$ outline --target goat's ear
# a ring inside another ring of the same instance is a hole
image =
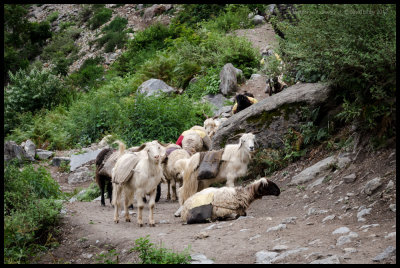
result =
[[[146,144],[142,144],[141,146],[135,149],[131,150],[133,152],[138,152],[142,150],[144,150],[142,149],[146,147]]]

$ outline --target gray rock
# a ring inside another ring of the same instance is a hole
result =
[[[280,223],[285,224],[296,224],[296,221],[297,217],[289,217],[285,219]]]
[[[237,85],[242,79],[243,81],[243,74],[242,70],[236,68],[230,63],[226,63],[223,67],[219,75],[221,82],[219,86],[220,91],[224,96],[230,95],[234,93],[238,90],[238,85]]]
[[[147,96],[160,94],[159,93],[160,89],[163,92],[170,94],[176,91],[173,87],[171,87],[164,82],[164,81],[157,79],[149,79],[141,84],[138,88],[138,92],[145,94]]]
[[[81,167],[77,169],[68,176],[68,183],[71,184],[75,184],[93,180],[94,177],[91,171],[86,167]]]
[[[312,166],[307,168],[298,174],[293,177],[292,178],[291,182],[288,183],[288,185],[297,185],[305,183],[310,181],[314,179],[318,176],[322,175],[322,173],[325,173],[329,171],[332,165],[334,165],[337,161],[336,157],[335,156],[331,156],[329,157],[324,159],[318,162]]]
[[[264,251],[260,251],[256,253],[256,263],[259,264],[271,264],[272,259],[273,259],[280,254],[276,253],[278,252]]]
[[[304,251],[308,250],[308,248],[304,248],[306,247],[302,248],[298,248],[281,253],[279,256],[277,256],[271,260],[271,263],[274,263],[280,260],[282,260],[286,258],[291,255],[297,254]]]
[[[396,255],[396,248],[392,246],[388,246],[383,252],[379,254],[375,257],[372,260],[372,261],[377,262],[379,262],[392,257]]]
[[[396,204],[390,204],[389,207],[391,211],[396,212]]]
[[[326,176],[324,176],[316,180],[312,183],[308,185],[306,189],[308,190],[313,188],[314,187],[319,185],[322,184],[322,183]]]
[[[288,249],[288,246],[284,245],[278,245],[274,246],[272,250],[278,252],[283,251]]]
[[[27,154],[23,148],[15,143],[14,141],[6,141],[4,144],[4,161],[8,161],[15,158],[21,160],[25,159],[31,161],[35,161],[34,158]]]
[[[25,151],[27,155],[28,155],[33,158],[35,157],[36,147],[36,146],[29,138],[25,143],[23,148],[24,148]]]
[[[265,21],[264,17],[259,15],[255,15],[252,19],[253,23],[256,25],[258,25],[264,23]]]
[[[237,133],[246,132],[251,132],[256,133],[256,140],[260,147],[273,148],[283,148],[284,144],[281,139],[287,132],[289,128],[296,128],[299,124],[300,112],[299,105],[307,105],[310,107],[319,106],[323,107],[331,99],[330,97],[332,90],[327,84],[317,83],[300,83],[287,88],[280,92],[262,100],[240,112],[233,115],[221,125],[219,129],[212,138],[212,150],[223,148],[227,143],[236,143],[239,138]]]
[[[357,217],[359,222],[362,222],[366,220],[363,217],[366,215],[370,214],[370,211],[373,209],[371,208],[365,208],[363,209],[357,213]]]
[[[191,264],[212,264],[215,262],[211,260],[206,257],[205,255],[201,254],[192,254],[191,257],[192,259]]]
[[[347,227],[342,227],[338,228],[331,233],[333,234],[342,234],[350,232],[350,229]]]
[[[315,261],[310,262],[310,264],[340,264],[340,261],[337,255],[332,255],[334,256],[331,256],[327,258],[318,260],[313,260]]]
[[[97,156],[102,150],[103,149],[98,149],[98,150],[86,152],[86,153],[75,155],[71,155],[70,160],[70,171],[73,171],[79,167],[91,161],[95,160]]]
[[[385,239],[393,237],[396,237],[396,232],[392,232],[390,233],[384,237]]]
[[[70,163],[71,160],[70,157],[53,157],[51,164],[51,165],[55,166],[59,166],[57,167],[61,166],[62,161],[63,162],[66,162],[67,164]]]
[[[368,195],[372,195],[374,191],[382,185],[382,179],[379,177],[377,177],[367,182],[363,189],[363,192]]]
[[[357,238],[358,236],[359,235],[355,232],[350,232],[348,235],[340,236],[337,240],[336,246],[340,246],[344,244],[350,243],[352,238]]]
[[[286,229],[286,224],[279,224],[279,225],[272,227],[268,228],[267,231],[267,232],[274,231],[283,230],[281,229]]]
[[[328,215],[330,216],[326,216],[322,221],[322,223],[324,223],[329,220],[332,220],[337,216],[333,215]]]
[[[214,107],[213,111],[214,113],[214,115],[218,115],[218,116],[222,113],[226,112],[230,112],[231,108],[231,106],[226,106],[225,107],[225,102],[228,100],[224,95],[220,94],[213,95],[209,94],[205,96],[204,95],[203,99],[211,103]],[[230,108],[228,109],[227,107],[228,107]]]
[[[39,149],[36,150],[36,155],[39,159],[44,160],[50,158],[54,153],[55,152]]]
[[[343,176],[343,181],[346,183],[351,183],[355,181],[356,179],[356,174],[353,173],[353,174],[348,175],[344,177]]]
[[[387,185],[385,189],[387,191],[389,191],[393,189],[394,188],[394,184],[392,180],[390,180]]]

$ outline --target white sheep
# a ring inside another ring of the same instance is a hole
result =
[[[225,146],[224,151],[222,155],[221,162],[218,173],[215,178],[201,180],[197,180],[198,173],[197,169],[200,163],[200,152],[193,155],[188,159],[179,160],[182,162],[186,162],[184,171],[183,184],[178,191],[179,203],[182,205],[190,196],[214,183],[226,181],[226,185],[229,187],[233,187],[236,178],[246,175],[248,163],[250,162],[251,154],[254,150],[255,135],[251,133],[242,134],[238,144],[229,144]]]
[[[196,152],[205,151],[209,150],[211,147],[211,140],[209,136],[208,137],[207,132],[205,128],[201,126],[194,126],[190,128],[190,129],[183,132],[178,139],[176,143],[186,150],[192,154]]]
[[[192,223],[198,223],[225,219],[233,217],[246,216],[246,211],[249,206],[254,200],[263,198],[261,196],[272,195],[279,196],[280,190],[278,186],[273,182],[264,178],[262,178],[244,187],[223,187],[219,188],[211,187],[205,189],[188,198],[185,202],[182,209],[181,216],[182,219],[189,224]]]
[[[173,200],[173,201],[177,200],[176,188],[176,184],[178,181],[181,187],[182,184],[183,176],[183,172],[184,168],[181,163],[177,163],[178,160],[183,159],[188,159],[191,155],[185,150],[180,148],[180,146],[173,144],[175,145],[170,145],[167,149],[167,153],[168,155],[165,162],[163,163],[164,173],[165,178],[168,184],[167,199]],[[172,189],[172,197],[171,199],[170,185]],[[173,150],[172,152],[168,154],[168,150]],[[174,148],[176,149],[169,149]]]
[[[144,205],[143,199],[146,194],[150,195],[149,208],[149,222],[150,226],[155,226],[155,223],[153,214],[155,203],[156,191],[157,185],[161,182],[163,175],[163,171],[161,163],[165,157],[166,151],[165,147],[161,145],[158,141],[153,141],[144,144],[144,148],[138,152],[134,153],[126,153],[118,159],[112,171],[113,192],[112,203],[114,206],[114,222],[118,224],[119,220],[118,212],[122,193],[124,193],[124,208],[125,212],[128,212],[128,205],[132,203],[135,194],[138,208],[137,221],[140,227],[143,227],[142,213]],[[130,222],[129,213],[124,213],[126,221]]]

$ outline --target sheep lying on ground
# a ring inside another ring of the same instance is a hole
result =
[[[183,170],[183,166],[176,162],[181,159],[186,159],[190,157],[190,154],[179,146],[174,144],[167,147],[167,157],[163,164],[164,175],[166,180],[167,180],[168,186],[167,198],[174,201],[177,200],[176,189],[176,182],[179,182],[182,186]],[[172,200],[171,198],[170,185],[172,189]],[[174,150],[173,151],[169,153],[170,150]]]
[[[113,143],[119,143],[119,150],[114,150],[111,148],[106,148],[101,151],[96,158],[95,162],[96,166],[95,179],[100,189],[101,193],[101,205],[105,207],[105,202],[104,195],[106,185],[107,189],[108,196],[111,203],[112,197],[112,182],[111,184],[112,171],[118,158],[125,152],[126,147],[122,142],[117,140]],[[135,152],[139,151],[144,148],[142,144],[142,146],[132,147],[126,150],[126,151],[131,152]],[[157,188],[156,202],[158,202],[160,198],[161,194],[161,185],[158,185]]]
[[[183,206],[181,214],[182,219],[189,224],[194,223],[199,223],[218,220],[221,220],[229,218],[236,214],[236,219],[240,216],[246,216],[246,211],[249,206],[254,200],[259,199],[266,195],[272,195],[279,196],[280,190],[278,186],[273,182],[264,178],[258,180],[245,187],[223,187],[219,188],[211,187],[205,189],[195,194],[186,200]]]
[[[247,108],[253,104],[257,103],[258,101],[259,100],[255,99],[253,94],[245,92],[244,94],[239,94],[235,97],[235,101],[236,100],[234,105],[232,108],[232,114],[235,114]]]
[[[233,188],[235,179],[246,174],[248,164],[251,158],[251,154],[254,150],[255,136],[251,133],[242,134],[238,144],[229,144],[225,146],[220,165],[219,170],[215,178],[202,180],[198,180],[198,169],[200,162],[200,152],[193,155],[188,159],[179,160],[186,162],[184,171],[183,182],[183,186],[179,188],[178,192],[179,202],[182,205],[190,196],[203,189],[208,187],[213,183],[226,181],[226,185]]]
[[[113,188],[112,203],[114,206],[114,222],[118,224],[119,220],[118,212],[122,195],[123,192],[124,196],[124,208],[125,212],[128,211],[128,205],[133,202],[134,195],[136,195],[137,206],[138,208],[137,221],[140,227],[143,227],[142,213],[144,205],[143,199],[146,194],[150,195],[149,206],[149,222],[150,226],[155,226],[155,223],[153,214],[155,203],[156,191],[157,185],[161,182],[163,175],[162,162],[166,154],[166,149],[157,141],[153,141],[144,144],[144,148],[138,152],[134,153],[127,153],[119,157],[112,171],[112,178]],[[129,213],[125,213],[125,220],[130,222]]]

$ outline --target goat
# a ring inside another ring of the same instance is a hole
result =
[[[253,94],[245,92],[244,94],[239,94],[235,97],[236,101],[232,109],[232,114],[235,114],[241,111],[258,102],[257,99],[254,98]]]
[[[219,220],[223,220],[231,217],[236,213],[236,219],[240,216],[246,216],[246,210],[254,200],[263,198],[261,196],[272,195],[279,196],[280,190],[278,186],[273,182],[264,177],[244,187],[223,187],[219,188],[211,187],[204,189],[201,191],[188,198],[183,205],[181,217],[187,224]]]
[[[119,157],[112,171],[112,180],[113,186],[112,203],[114,206],[114,222],[118,224],[119,220],[118,212],[122,193],[124,194],[124,208],[125,212],[128,212],[128,206],[133,200],[135,194],[138,208],[137,222],[140,227],[143,227],[142,213],[144,205],[143,199],[146,194],[150,195],[149,206],[149,223],[153,228],[155,224],[153,213],[155,204],[156,190],[157,186],[161,181],[163,177],[163,170],[161,164],[166,154],[166,149],[157,141],[153,141],[144,144],[143,147],[140,151],[133,153],[127,153]],[[127,222],[130,222],[129,213],[124,213]]]
[[[203,189],[206,188],[213,183],[226,181],[226,185],[229,187],[234,187],[234,183],[235,179],[246,174],[248,164],[251,158],[251,154],[254,150],[255,135],[251,133],[242,134],[238,144],[229,144],[225,146],[224,151],[222,155],[221,162],[217,176],[214,178],[197,181],[198,171],[197,169],[200,163],[200,152],[193,155],[188,159],[180,160],[186,162],[184,171],[183,184],[178,191],[178,199],[181,206],[190,196]]]
[[[107,192],[111,204],[112,196],[112,182],[111,184],[112,171],[118,158],[125,152],[126,146],[122,142],[117,140],[113,143],[119,143],[119,150],[114,150],[111,148],[106,148],[101,151],[97,156],[95,162],[96,166],[95,179],[100,189],[101,193],[101,205],[105,207],[105,200],[104,195],[106,184],[107,186]],[[145,147],[142,146],[132,147],[126,150],[130,152],[135,152],[139,151]],[[161,194],[161,185],[158,185],[157,189],[156,202],[158,202],[160,198]]]

